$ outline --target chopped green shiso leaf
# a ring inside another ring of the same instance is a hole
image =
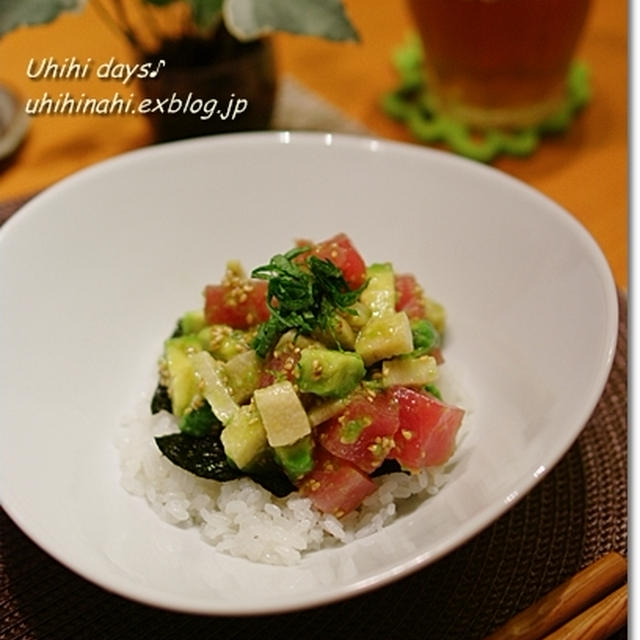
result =
[[[367,283],[356,289],[350,289],[341,271],[333,262],[310,255],[303,260],[295,261],[300,255],[309,251],[309,247],[294,248],[287,253],[274,255],[268,264],[252,270],[252,277],[268,280],[267,302],[270,312],[270,318],[260,325],[252,346],[260,356],[265,357],[281,335],[288,330],[293,329],[302,334],[309,334],[316,330],[327,331],[333,336],[336,311],[350,312],[349,307],[354,304]]]

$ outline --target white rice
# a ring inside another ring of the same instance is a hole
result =
[[[203,539],[221,552],[258,562],[281,565],[297,564],[305,553],[370,535],[393,521],[397,514],[397,506],[411,496],[436,494],[445,481],[447,474],[444,468],[432,468],[413,475],[394,473],[376,479],[379,488],[355,511],[340,519],[320,512],[313,507],[310,500],[294,493],[284,498],[278,498],[246,477],[224,483],[200,478],[176,466],[163,456],[154,441],[154,437],[178,431],[177,420],[165,411],[150,416],[148,398],[144,398],[135,414],[125,419],[119,430],[116,444],[120,452],[122,485],[129,493],[143,498],[163,520],[181,527],[198,527]]]

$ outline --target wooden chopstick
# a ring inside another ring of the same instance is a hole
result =
[[[603,599],[547,636],[543,640],[604,640],[623,627],[626,622],[627,614],[627,583]]]
[[[484,640],[561,640],[593,640],[606,638],[624,625],[627,613],[627,590],[626,586],[627,562],[623,556],[611,551],[569,579],[513,618]],[[606,635],[587,635],[590,633],[608,634]]]

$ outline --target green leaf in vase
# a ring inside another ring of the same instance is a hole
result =
[[[3,0],[0,4],[0,36],[22,25],[33,25],[51,22],[61,13],[65,11],[78,11],[84,7],[86,0]]]
[[[358,34],[347,16],[341,0],[246,0],[224,0],[223,12],[226,26],[235,37],[241,40],[248,40],[277,31],[284,31],[297,34],[313,35],[333,40],[359,40]]]
[[[199,28],[206,29],[212,25],[213,25],[217,18],[221,13],[224,0],[189,0],[190,5],[194,22]]]

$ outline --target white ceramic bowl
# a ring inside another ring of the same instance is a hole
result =
[[[309,134],[269,133],[217,137],[148,148],[96,165],[61,182],[33,200],[0,230],[0,489],[3,508],[32,539],[60,562],[102,587],[141,602],[187,612],[236,615],[283,611],[330,602],[388,583],[441,557],[480,531],[531,489],[570,447],[596,405],[611,366],[617,331],[616,289],[604,257],[590,236],[568,213],[536,191],[492,169],[439,152],[368,139]],[[218,281],[228,258],[239,258],[249,267],[264,263],[299,236],[321,240],[339,231],[348,233],[369,262],[390,260],[398,270],[416,273],[429,294],[447,306],[449,325],[445,354],[470,411],[468,436],[461,444],[460,459],[446,488],[378,533],[340,548],[308,554],[297,567],[267,566],[218,554],[193,531],[163,523],[143,501],[121,489],[114,435],[119,421],[146,389],[148,373],[174,320],[185,310],[199,305],[204,283]]]

